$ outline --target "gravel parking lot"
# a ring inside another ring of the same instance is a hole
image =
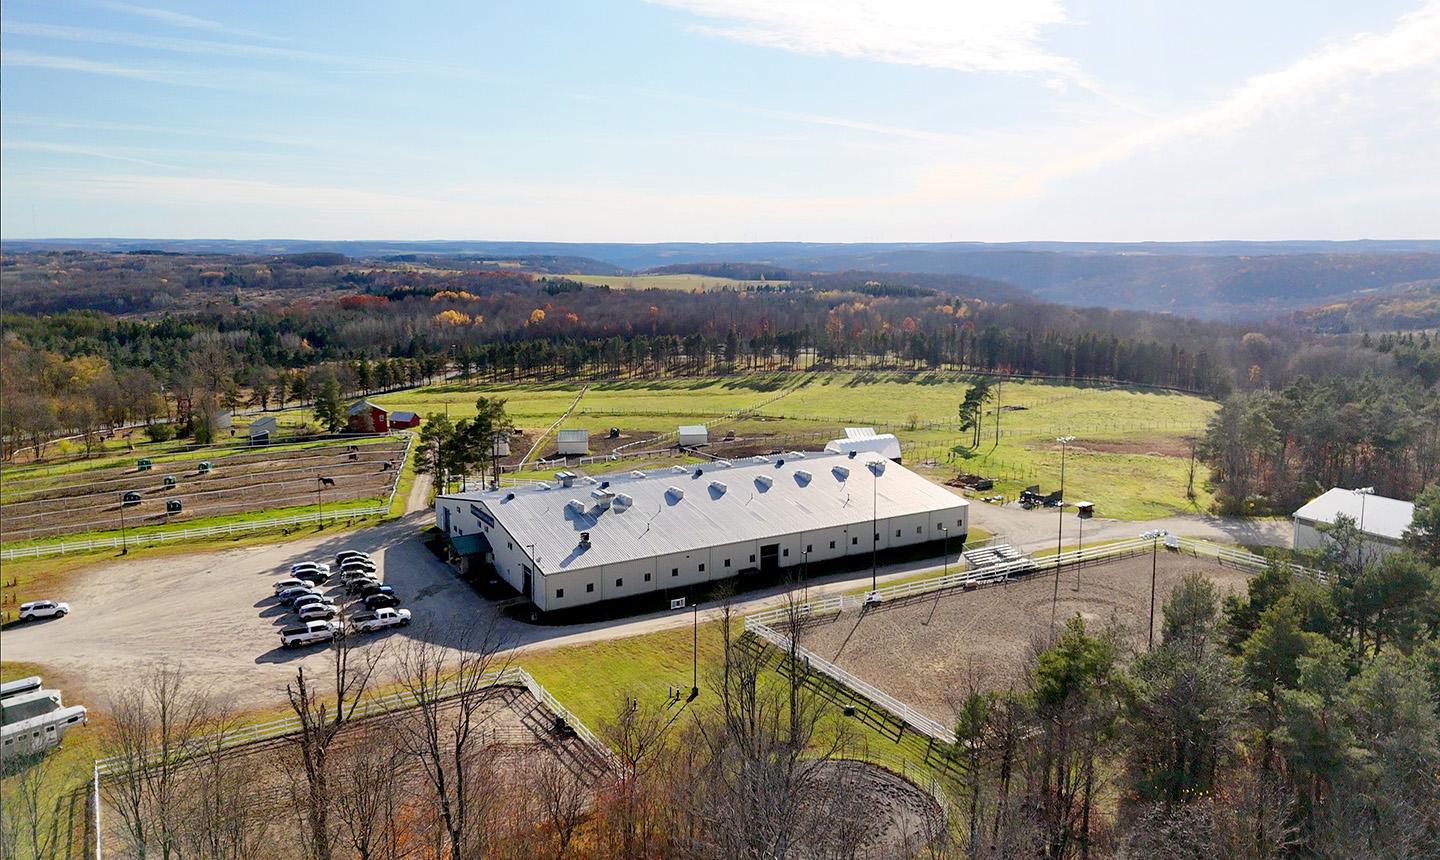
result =
[[[453,635],[467,623],[488,618],[495,612],[417,540],[420,520],[411,517],[362,531],[319,536],[282,544],[113,562],[73,578],[62,594],[73,610],[67,618],[9,627],[2,636],[5,660],[34,662],[62,673],[79,687],[66,696],[101,705],[158,659],[181,665],[192,680],[242,707],[278,704],[298,664],[322,673],[329,663],[323,645],[291,650],[280,648],[279,630],[297,619],[273,598],[272,582],[289,576],[290,565],[303,559],[334,563],[335,552],[349,547],[373,554],[381,580],[395,587],[403,605],[414,613],[413,625],[362,636],[365,648],[381,647],[400,637]],[[323,589],[343,596],[337,577]]]
[[[1018,679],[1031,644],[1049,633],[1054,575],[1040,574],[1022,581],[968,592],[948,592],[824,618],[809,627],[800,641],[814,652],[915,707],[945,725],[953,720],[952,698],[964,693],[966,680],[973,676],[986,688],[1002,688]],[[1138,651],[1146,646],[1152,559],[1147,555],[1079,569],[1080,589],[1075,591],[1076,569],[1062,570],[1057,615],[1061,622],[1079,613],[1093,631],[1112,620],[1124,630],[1127,644]],[[1185,573],[1196,570],[1211,578],[1222,592],[1242,592],[1251,573],[1164,552],[1159,556],[1156,595],[1156,629],[1159,636],[1160,606]]]

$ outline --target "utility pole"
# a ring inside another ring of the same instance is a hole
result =
[[[1140,537],[1152,540],[1152,571],[1148,633],[1148,649],[1153,650],[1154,626],[1154,616],[1157,586],[1158,550],[1159,541],[1168,534],[1165,529],[1144,532]]]
[[[1062,457],[1060,475],[1060,498],[1058,508],[1059,513],[1057,529],[1057,549],[1055,561],[1055,578],[1052,599],[1052,611],[1051,626],[1053,630],[1055,624],[1058,607],[1058,592],[1061,567],[1060,556],[1062,548],[1063,532],[1065,461],[1068,444],[1076,440],[1074,436],[1063,436],[1055,439],[1062,447]]]

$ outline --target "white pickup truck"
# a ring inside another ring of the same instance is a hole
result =
[[[409,609],[381,608],[376,610],[358,613],[351,617],[351,623],[352,629],[358,632],[373,632],[391,627],[408,625],[412,619]]]
[[[312,620],[300,625],[283,628],[280,632],[282,646],[288,648],[296,647],[330,641],[340,633],[340,626],[328,620]]]

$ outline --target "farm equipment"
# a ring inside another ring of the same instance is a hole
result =
[[[1061,492],[1057,490],[1045,495],[1040,494],[1038,485],[1033,485],[1020,492],[1019,501],[1024,509],[1032,509],[1036,507],[1055,507],[1061,505],[1063,498]]]
[[[176,499],[172,499],[166,501],[166,514],[180,513],[182,511],[183,507],[181,500]]]
[[[620,429],[616,427],[609,428],[609,434],[608,438],[612,439],[616,439],[620,438]]]
[[[994,485],[994,480],[977,475],[966,473],[962,473],[948,483],[953,486],[956,486],[977,491],[987,491],[993,489]]]
[[[141,493],[132,491],[123,493],[122,504],[125,506],[137,505],[141,503],[142,500]]]
[[[164,486],[168,488],[172,488],[176,486],[176,477],[173,475],[168,475],[164,477],[163,482]]]
[[[141,458],[137,460],[137,471],[150,471],[153,467],[153,461],[149,458]]]
[[[213,467],[211,461],[203,461],[198,464],[197,472],[202,475],[209,474],[212,470]]]

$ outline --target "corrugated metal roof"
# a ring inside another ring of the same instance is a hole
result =
[[[677,428],[680,435],[708,435],[708,428],[704,425],[682,425]]]
[[[375,411],[386,412],[385,408],[363,399],[352,404],[348,410],[348,414],[353,415],[357,414],[363,411]]]
[[[877,435],[875,430],[870,427],[846,427],[845,432],[847,439],[863,439],[872,438]]]
[[[865,466],[866,457],[811,452],[804,457],[784,456],[761,462],[749,460],[724,467],[714,464],[686,467],[683,475],[669,469],[646,472],[639,478],[627,472],[597,477],[610,491],[627,496],[632,502],[602,510],[588,503],[579,514],[567,504],[579,494],[575,488],[523,488],[463,493],[441,497],[483,502],[490,513],[516,539],[535,546],[535,560],[542,571],[558,572],[836,526],[868,523],[872,517],[872,492],[880,519],[969,505],[965,500],[898,465],[886,462],[879,476]],[[590,532],[590,546],[580,546],[581,532]],[[723,480],[723,489],[711,483]]]
[[[1413,503],[1376,495],[1363,495],[1363,531],[1368,534],[1399,541],[1413,518]],[[1362,517],[1362,495],[1350,489],[1334,488],[1307,503],[1294,513],[1294,517],[1316,522],[1333,524],[1338,516],[1343,514],[1352,518],[1360,525]]]
[[[833,440],[827,444],[826,451],[846,453],[853,451],[861,453],[873,453],[888,459],[898,459],[902,456],[900,443],[893,434],[872,434],[868,436],[854,436],[844,439]]]
[[[589,431],[584,429],[565,429],[558,431],[558,439],[562,441],[588,441],[589,435]]]

